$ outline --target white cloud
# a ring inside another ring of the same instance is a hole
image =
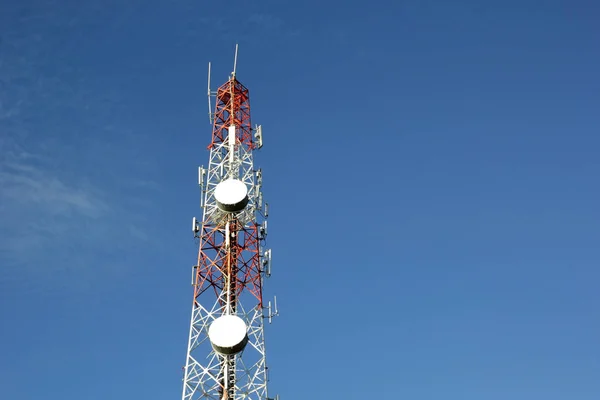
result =
[[[94,195],[94,188],[75,187],[64,181],[59,177],[43,169],[22,161],[18,162],[12,162],[0,163],[0,187],[2,187],[2,199],[20,207],[33,207],[49,216],[70,214],[85,217],[97,218],[108,211],[108,205],[101,200],[98,195]]]
[[[76,230],[73,225],[81,224],[110,214],[111,210],[109,204],[104,200],[102,191],[96,188],[74,182],[68,182],[44,163],[43,158],[26,152],[16,153],[3,151],[0,160],[0,218],[2,222],[2,229],[0,237],[0,259],[3,263],[3,268],[7,268],[9,264],[20,264],[19,260],[27,262],[40,255],[35,252],[45,250],[44,246],[60,243],[62,236]]]
[[[149,242],[151,238],[143,228],[143,214],[125,206],[120,195],[112,191],[110,184],[92,185],[85,178],[85,174],[66,174],[52,167],[46,158],[28,153],[6,153],[0,160],[0,262],[0,291],[4,285],[16,286],[32,292],[40,293],[88,290],[100,280],[108,282],[131,269],[122,256]]]
[[[138,129],[128,113],[124,90],[105,76],[77,61],[80,54],[81,32],[88,32],[90,22],[104,27],[104,22],[114,24],[110,11],[98,12],[105,3],[97,0],[93,8],[86,4],[85,10],[75,5],[59,11],[50,4],[30,10],[16,5],[0,15],[3,32],[0,50],[0,292],[4,285],[17,285],[21,288],[51,290],[73,283],[72,288],[92,285],[98,278],[116,276],[129,268],[125,259],[154,238],[146,233],[145,216],[153,205],[154,197],[147,194],[157,185],[150,181],[140,182],[139,175],[152,176],[152,155],[140,150],[139,143],[147,143],[147,133],[134,134]]]

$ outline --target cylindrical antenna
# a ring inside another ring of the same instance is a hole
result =
[[[232,177],[235,177],[234,171],[235,159],[235,153],[236,131],[236,127],[235,125],[231,125],[228,129],[228,136],[229,158],[229,166]]]
[[[208,96],[212,95],[211,94],[210,85],[211,67],[211,62],[209,62],[208,65],[208,75],[207,92]]]
[[[236,75],[237,62],[238,48],[238,44],[236,43],[235,53],[234,60],[233,76],[235,77]]]
[[[226,302],[226,307],[225,312],[227,315],[231,314],[232,309],[231,300],[231,263],[232,261],[230,257],[231,246],[230,239],[231,235],[230,226],[230,222],[227,222],[225,232],[225,239],[226,251],[228,252],[227,261],[227,275],[225,276],[225,280],[227,285]]]
[[[208,66],[208,78],[207,91],[208,101],[209,117],[209,121],[212,125],[212,117],[211,98],[211,92],[210,85],[211,79],[210,81],[211,75],[211,64],[209,61]]]

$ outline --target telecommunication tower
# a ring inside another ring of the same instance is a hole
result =
[[[243,399],[270,400],[267,391],[268,373],[264,337],[264,321],[278,314],[275,298],[273,305],[263,302],[263,281],[271,272],[271,250],[264,249],[267,230],[268,204],[262,201],[262,169],[255,169],[253,162],[253,151],[262,147],[262,126],[251,127],[249,92],[236,78],[237,50],[236,44],[234,68],[229,80],[212,93],[210,86],[210,62],[208,69],[208,86],[209,116],[212,126],[212,139],[208,147],[210,152],[208,168],[199,167],[200,204],[203,211],[202,222],[193,217],[192,228],[195,237],[199,239],[198,262],[192,269],[193,302],[186,361],[184,369],[182,400],[210,399],[221,400],[234,400]],[[214,114],[211,109],[211,99],[216,97]]]

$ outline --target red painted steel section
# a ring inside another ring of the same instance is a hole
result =
[[[225,247],[224,226],[216,226],[204,220],[201,231],[198,261],[194,287],[194,300],[196,307],[199,303],[199,296],[212,287],[217,297],[223,291],[225,283],[224,275],[230,266],[228,262],[229,257],[234,261],[231,265],[234,277],[235,294],[238,299],[244,290],[252,294],[258,301],[258,306],[262,307],[261,269],[259,252],[260,246],[259,229],[256,223],[244,228],[236,227],[230,231],[236,232],[236,238],[230,242],[231,251],[229,255]],[[222,85],[217,91],[217,95],[211,144],[207,147],[210,149],[226,140],[229,126],[235,123],[237,140],[250,151],[256,147],[253,142],[250,113],[249,90],[233,77],[228,82]]]
[[[208,148],[210,149],[216,145],[226,140],[228,133],[228,127],[233,124],[236,126],[236,135],[238,140],[250,150],[256,149],[253,142],[250,113],[249,90],[236,79],[232,78],[218,89],[214,119],[212,141]]]

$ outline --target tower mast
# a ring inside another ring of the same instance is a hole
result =
[[[208,147],[210,152],[208,168],[199,167],[199,183],[201,190],[202,221],[193,218],[193,235],[199,239],[198,263],[192,268],[193,301],[186,362],[184,369],[182,400],[210,399],[221,400],[255,399],[268,400],[266,356],[264,338],[264,321],[279,313],[263,300],[263,280],[270,275],[271,251],[263,249],[267,232],[268,204],[262,202],[262,170],[253,168],[253,151],[262,147],[262,130],[261,126],[251,127],[249,90],[236,79],[237,50],[236,46],[234,69],[229,79],[214,92],[210,91],[210,63],[208,80],[209,114],[212,125],[212,139]],[[216,96],[214,115],[210,108],[211,96]]]

